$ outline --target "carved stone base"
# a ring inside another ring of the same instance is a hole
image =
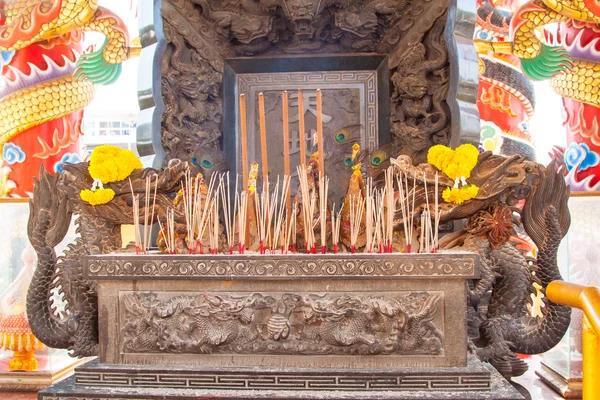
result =
[[[542,362],[540,369],[536,370],[536,374],[541,380],[555,391],[567,399],[582,399],[582,381],[581,379],[566,377],[561,374]]]
[[[428,368],[409,368],[366,370],[302,369],[165,367],[134,365],[114,365],[100,364],[95,360],[76,369],[75,375],[40,392],[38,400],[109,400],[171,399],[175,400],[222,399],[340,399],[451,399],[472,400],[487,399],[510,400],[524,399],[495,370],[491,370],[471,356],[466,367]]]

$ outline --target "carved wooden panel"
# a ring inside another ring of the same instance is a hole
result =
[[[162,120],[162,146],[166,152],[165,161],[174,158],[189,159],[194,152],[218,148],[222,133],[223,101],[221,93],[225,58],[261,55],[355,53],[376,53],[389,56],[390,82],[390,138],[400,152],[412,155],[415,162],[423,161],[427,149],[434,143],[450,143],[450,113],[446,100],[450,82],[448,51],[444,37],[448,0],[369,0],[358,2],[343,0],[241,0],[164,0],[162,7],[164,31],[167,43],[162,66],[162,90],[165,108]]]

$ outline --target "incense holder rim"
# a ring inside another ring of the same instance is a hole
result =
[[[145,279],[219,279],[240,280],[247,279],[292,280],[300,278],[321,279],[394,279],[416,279],[437,277],[447,279],[475,279],[479,277],[479,256],[474,253],[455,251],[426,254],[385,253],[333,254],[273,254],[261,255],[257,254],[209,255],[167,255],[159,253],[151,253],[143,255],[123,253],[115,253],[85,256],[84,271],[86,278],[98,280]]]

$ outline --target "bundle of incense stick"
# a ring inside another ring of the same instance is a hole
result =
[[[436,173],[434,191],[434,198],[435,206],[433,215],[432,216],[427,185],[427,177],[425,173],[423,175],[424,187],[426,198],[426,212],[424,213],[426,220],[425,229],[426,241],[425,239],[427,253],[430,251],[434,253],[437,252],[438,246],[438,236],[440,216],[440,212],[438,203],[438,199],[439,177],[437,171]]]
[[[135,242],[136,254],[140,254],[142,246],[141,234],[140,230],[139,195],[137,197],[133,192],[133,187],[132,189],[132,199],[133,221],[134,228]]]
[[[257,221],[257,231],[259,239],[259,248],[260,254],[265,254],[266,250],[267,242],[268,217],[269,195],[269,184],[268,179],[263,185],[263,189],[261,194],[255,196],[255,209]]]
[[[210,254],[219,254],[219,245],[218,241],[219,237],[219,217],[218,198],[217,200],[212,202],[211,211],[209,221],[209,238]],[[215,195],[218,197],[218,194]]]
[[[435,215],[434,238],[434,244],[433,253],[437,252],[439,248],[439,226],[441,215],[438,202],[439,192],[439,176],[436,170],[435,187]]]
[[[151,195],[151,184],[152,176],[148,175],[145,179],[144,217],[143,237],[141,233],[139,197],[135,195],[131,179],[129,179],[130,188],[132,195],[132,203],[136,248],[136,254],[147,253],[150,246],[151,227],[154,223],[154,213],[156,198],[158,179],[157,175],[155,181],[154,194],[151,208],[150,209]]]
[[[372,242],[378,249],[381,254],[383,251],[383,236],[384,226],[383,226],[385,222],[383,212],[383,207],[385,195],[384,191],[385,189],[376,192],[375,201],[375,235]]]
[[[275,253],[276,249],[279,247],[283,248],[282,236],[285,236],[285,230],[286,224],[284,217],[287,207],[287,201],[290,184],[290,176],[284,175],[282,186],[281,194],[279,198],[277,196],[277,191],[279,187],[279,181],[273,199],[274,206],[273,225],[273,236],[270,247],[272,253]]]
[[[327,250],[327,237],[326,233],[327,209],[327,197],[329,186],[329,179],[324,176],[320,178],[319,187],[319,212],[320,216],[321,238],[321,246],[322,254],[325,254]]]
[[[244,254],[245,250],[245,243],[247,220],[248,198],[248,193],[244,190],[238,192],[236,189],[235,202],[235,206],[234,208],[236,211],[238,226],[238,250],[239,254]]]
[[[198,201],[195,205],[197,208],[196,212],[198,216],[196,219],[195,230],[197,233],[196,239],[197,237],[196,245],[194,248],[193,253],[203,253],[203,240],[205,231],[209,222],[209,217],[214,200],[215,202],[215,197],[218,193],[218,189],[215,191],[215,186],[218,179],[217,174],[212,174],[204,202]],[[197,188],[198,192],[202,183],[201,181]]]
[[[308,182],[308,177],[306,168],[299,166],[297,168],[300,185],[300,190],[302,202],[302,211],[304,222],[304,235],[307,253],[310,253],[313,248],[316,253],[316,246],[314,232],[313,216],[314,214],[316,200],[314,191],[311,193]]]
[[[401,207],[403,219],[407,253],[412,253],[412,242],[414,230],[414,212],[415,206],[416,184],[416,176],[413,177],[413,185],[411,190],[409,191],[408,179],[407,175],[400,174],[397,178],[400,194]],[[402,179],[404,176],[404,182]]]
[[[193,254],[195,251],[197,243],[196,231],[197,221],[199,214],[197,205],[200,199],[200,191],[199,189],[201,181],[199,175],[192,179],[190,170],[188,170],[185,175],[185,179],[181,186],[182,186],[184,210],[187,234],[187,245],[189,254]]]
[[[158,175],[154,174],[155,175],[148,175],[146,178],[146,189],[145,193],[146,197],[145,218],[144,231],[144,251],[146,254],[150,247],[150,238],[152,230],[152,225],[154,225],[154,211],[156,203],[157,188],[158,182]],[[148,208],[150,205],[151,181],[154,176],[155,178],[154,189],[152,199],[152,205],[149,220],[148,217]]]
[[[166,244],[168,254],[176,254],[175,241],[175,227],[174,210],[167,207],[166,214],[166,227],[161,224],[160,219],[158,220],[161,232]]]
[[[333,206],[331,215],[332,215],[331,219],[332,233],[332,244],[333,252],[335,255],[338,251],[340,233],[341,219],[341,214],[343,210],[343,202],[342,205],[336,216],[335,209],[335,203]]]
[[[288,253],[292,245],[292,251],[295,252],[295,240],[296,228],[295,230],[296,220],[297,204],[298,203],[294,202],[291,213],[286,216],[287,231],[284,243],[285,243],[282,252]]]
[[[365,207],[365,200],[360,196],[352,196],[350,199],[350,220],[351,242],[351,252],[355,254],[356,248],[356,244],[360,230],[362,218],[364,213]]]
[[[267,197],[268,201],[266,218],[267,217],[266,223],[266,227],[267,231],[266,233],[265,250],[269,249],[273,250],[273,239],[274,228],[273,223],[275,218],[280,185],[280,180],[279,176],[277,176],[275,188],[271,194],[270,192],[270,197]]]
[[[400,172],[397,177],[397,182],[399,190],[399,200],[401,207],[402,218],[405,238],[405,244],[408,253],[409,251],[409,245],[412,240],[412,232],[411,234],[412,226],[412,219],[411,222],[411,226],[409,227],[408,219],[408,215],[410,208],[408,202],[408,197],[409,197],[407,192],[408,188],[405,190],[402,173]]]
[[[393,253],[393,236],[394,226],[395,204],[394,195],[395,197],[394,184],[394,167],[390,166],[385,172],[385,201],[386,219],[385,224],[386,226],[385,235],[387,242],[385,247],[385,251],[389,253]]]
[[[374,215],[375,215],[374,199],[373,192],[374,194],[372,178],[368,178],[366,186],[366,203],[365,226],[366,243],[365,250],[367,252],[372,252],[373,250]]]
[[[226,238],[230,254],[233,254],[235,231],[234,233],[235,223],[235,214],[234,216],[235,207],[232,212],[231,198],[230,194],[231,192],[229,171],[225,174],[221,175],[219,187],[220,191],[221,206],[223,210],[223,217],[225,225],[226,234]],[[235,192],[237,195],[239,177],[239,174],[236,178]]]

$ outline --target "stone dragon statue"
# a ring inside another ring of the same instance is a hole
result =
[[[485,152],[479,156],[477,164],[471,173],[469,183],[480,187],[477,197],[459,204],[442,203],[441,221],[467,219],[466,228],[442,238],[439,248],[472,250],[481,256],[481,276],[470,293],[470,302],[476,308],[486,292],[491,289],[492,295],[487,311],[479,327],[479,337],[474,338],[471,348],[483,361],[488,361],[506,377],[519,376],[527,370],[527,365],[514,354],[538,354],[553,348],[565,334],[570,322],[570,308],[550,302],[544,295],[541,316],[531,316],[531,293],[535,292],[534,283],[540,285],[542,294],[551,281],[561,279],[557,264],[557,249],[570,224],[570,216],[567,204],[570,192],[562,173],[552,163],[546,167],[527,160],[518,155],[507,157]],[[402,156],[392,161],[407,175],[416,179],[416,214],[426,208],[426,194],[423,186],[424,172],[428,178],[428,195],[430,199],[435,195],[433,187],[436,168],[429,164],[412,165],[410,158]],[[519,248],[519,244],[511,240],[514,230],[522,226],[538,248],[537,259],[529,259]],[[440,191],[453,185],[452,179],[440,176]]]
[[[97,321],[98,306],[97,301],[97,288],[95,282],[86,280],[83,274],[82,257],[91,254],[100,254],[114,251],[121,248],[121,225],[133,223],[132,193],[127,180],[106,185],[115,191],[115,198],[108,204],[92,206],[80,199],[79,192],[91,185],[92,179],[89,175],[88,163],[66,164],[63,172],[53,176],[42,168],[39,179],[35,181],[34,196],[30,203],[30,216],[28,224],[28,234],[39,261],[27,295],[27,315],[33,333],[49,347],[69,349],[72,356],[81,357],[96,355],[98,350]],[[167,206],[173,205],[170,196],[177,192],[187,166],[174,159],[164,170],[142,169],[134,171],[130,177],[135,193],[145,194],[145,178],[149,175],[158,175],[158,192],[155,215],[164,215]],[[68,246],[63,255],[57,258],[54,247],[63,240],[70,226],[73,215],[77,216],[75,220],[80,237]],[[63,313],[56,312],[59,305],[54,303],[53,290],[58,290],[65,304]]]

